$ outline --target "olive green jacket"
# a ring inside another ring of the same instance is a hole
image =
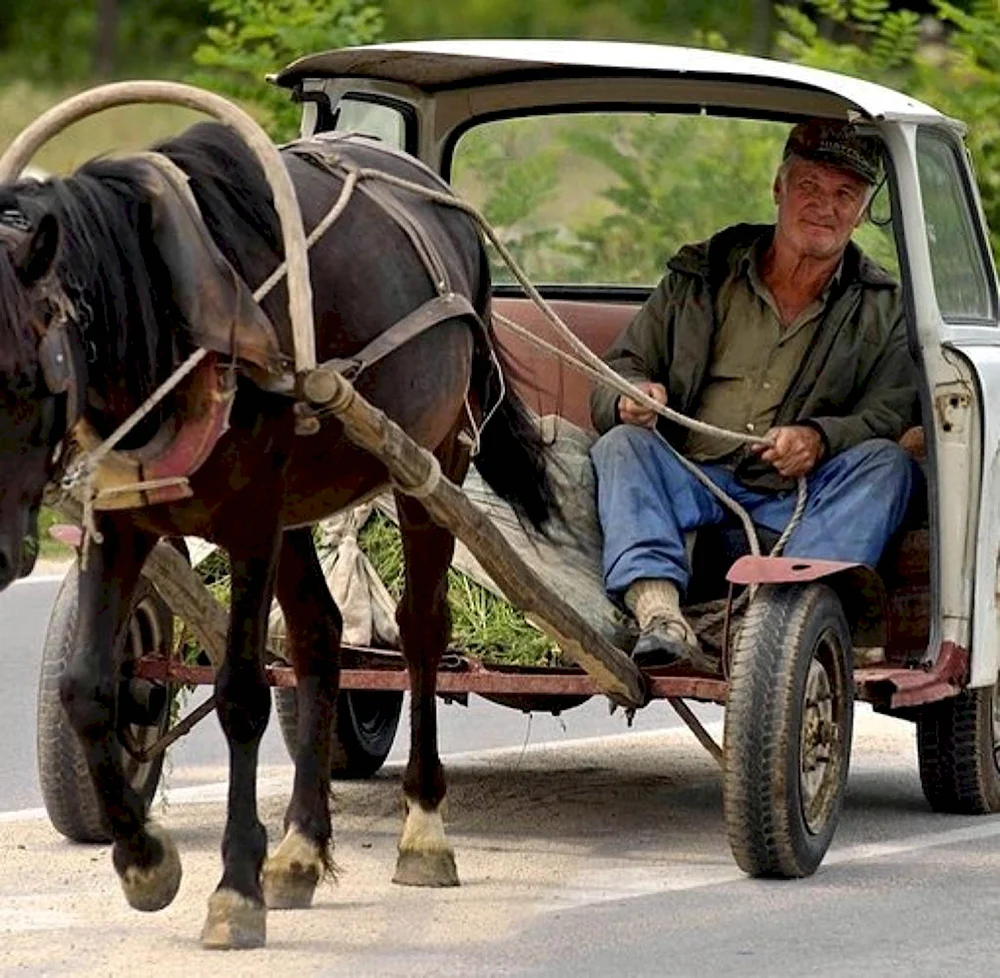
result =
[[[909,352],[898,284],[852,242],[845,251],[842,274],[833,289],[813,345],[792,381],[775,419],[774,425],[807,424],[821,432],[829,456],[871,438],[897,439],[916,419],[918,410],[913,361]],[[763,225],[740,224],[723,230],[705,242],[684,247],[669,261],[667,273],[630,324],[603,357],[620,374],[630,380],[652,380],[666,386],[669,407],[693,417],[709,364],[716,321],[715,296],[730,272],[736,256],[773,229]],[[788,490],[795,485],[756,457],[742,451],[735,472],[742,483],[759,489]],[[617,393],[600,385],[590,396],[594,426],[602,433],[619,423]],[[684,429],[660,419],[660,430],[677,448],[683,444]]]

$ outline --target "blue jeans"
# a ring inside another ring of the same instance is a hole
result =
[[[621,424],[607,432],[590,449],[597,476],[598,510],[604,536],[603,567],[606,590],[619,598],[633,581],[644,578],[669,579],[685,593],[691,575],[683,535],[699,527],[722,522],[729,511],[679,462],[673,451],[648,429]],[[783,555],[877,564],[886,544],[904,519],[914,480],[914,464],[897,443],[873,438],[823,461],[808,477],[808,502],[801,522],[789,538]],[[796,505],[797,492],[765,493],[740,486],[726,466],[708,464],[699,466],[711,481],[746,509],[755,524],[779,533],[787,526]]]

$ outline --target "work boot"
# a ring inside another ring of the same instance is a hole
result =
[[[681,663],[690,664],[698,652],[697,640],[690,625],[682,618],[670,618],[663,616],[656,616],[640,631],[640,635],[632,651],[631,656],[636,665],[643,668]]]
[[[657,579],[640,579],[632,584],[625,593],[625,603],[634,614],[640,629],[640,635],[630,655],[639,667],[665,666],[680,662],[691,663],[701,658],[696,634],[681,612],[677,587],[672,581]]]

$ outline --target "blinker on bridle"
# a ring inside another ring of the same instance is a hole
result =
[[[46,387],[53,395],[67,395],[67,431],[72,429],[81,412],[80,398],[68,333],[68,326],[73,316],[73,304],[59,285],[49,290],[45,298],[50,311],[45,326],[39,329],[39,362]],[[34,224],[17,206],[0,206],[0,226],[25,234],[34,230]]]
[[[5,207],[0,209],[0,225],[24,233],[29,232],[33,229],[33,225],[26,215],[16,207]]]

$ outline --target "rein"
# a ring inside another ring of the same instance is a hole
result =
[[[373,180],[414,194],[434,203],[460,210],[473,219],[553,329],[565,340],[577,356],[566,353],[503,316],[495,315],[496,321],[577,370],[673,422],[686,428],[728,438],[739,444],[764,445],[767,439],[706,424],[661,404],[615,372],[578,338],[536,289],[489,223],[476,208],[445,190],[439,190],[369,167],[359,166],[314,141],[301,147],[302,157],[330,171],[344,181],[338,198],[305,240],[308,251],[342,215],[356,190],[360,190],[386,211],[407,234],[424,263],[442,301],[439,315],[416,316],[424,307],[403,318],[352,358],[331,360],[306,374],[300,385],[297,428],[303,434],[318,430],[320,412],[305,401],[322,404],[322,373],[327,370],[353,370],[353,376],[436,322],[460,314],[477,316],[471,306],[460,309],[446,276],[415,222],[396,202],[387,207],[387,197],[365,185]],[[62,482],[64,487],[81,491],[85,533],[99,543],[103,540],[94,520],[95,503],[100,496],[94,486],[98,464],[144,417],[200,363],[208,351],[201,348],[191,355],[131,416],[102,443],[76,461]],[[759,538],[748,512],[660,436],[661,440],[708,490],[742,522],[753,555],[760,556]],[[792,517],[770,554],[777,556],[801,520],[807,501],[807,480],[801,476],[797,481],[797,503]],[[282,261],[252,295],[258,303],[288,274],[288,262]],[[487,414],[485,424],[497,408],[495,404]],[[317,389],[310,389],[310,380],[318,381]]]

